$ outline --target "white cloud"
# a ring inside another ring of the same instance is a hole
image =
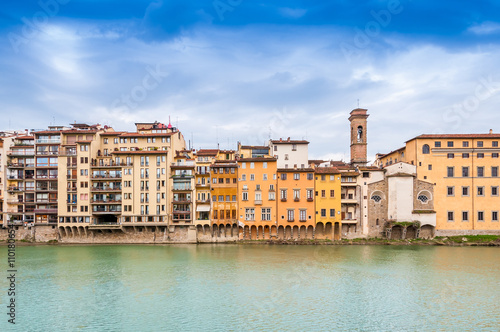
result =
[[[468,31],[472,32],[472,33],[480,35],[491,34],[495,34],[500,32],[500,24],[495,22],[485,22],[481,24],[476,24],[468,28]]]

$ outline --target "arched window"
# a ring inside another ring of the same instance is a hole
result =
[[[422,149],[422,153],[425,154],[430,154],[430,149],[429,145],[425,144],[426,145],[423,145]]]
[[[363,134],[363,128],[362,126],[358,126],[357,140],[358,142],[362,142]]]
[[[371,199],[377,203],[381,202],[382,201],[384,196],[382,192],[380,191],[376,191],[372,193],[371,198]]]
[[[426,204],[431,200],[432,200],[432,196],[430,192],[426,190],[420,191],[417,197],[418,200],[423,203]]]

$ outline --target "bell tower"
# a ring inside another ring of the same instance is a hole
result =
[[[357,108],[351,111],[349,119],[350,123],[351,137],[350,151],[351,157],[351,164],[354,166],[366,166],[367,162],[367,119],[369,115],[366,109]]]

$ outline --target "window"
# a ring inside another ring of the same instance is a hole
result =
[[[424,144],[426,145],[423,145],[422,149],[422,153],[425,154],[430,154],[430,148],[428,144]]]
[[[447,155],[448,159],[453,159],[454,157],[454,153],[448,153]]]
[[[484,143],[483,141],[478,141],[477,143],[477,147],[483,147]]]
[[[287,221],[294,221],[294,211],[293,209],[289,209],[288,211],[287,209]]]
[[[465,186],[466,187],[462,187],[462,196],[469,196],[469,187]]]
[[[285,160],[289,160],[289,158],[288,154],[285,154],[285,158],[284,156]]]
[[[462,156],[463,159],[468,159],[469,157],[469,153],[463,153]]]
[[[335,209],[330,209],[330,217],[335,217]]]
[[[484,177],[484,167],[480,166],[478,166],[477,169],[477,177]]]
[[[326,197],[326,190],[321,190],[321,196],[322,198]]]
[[[484,153],[477,153],[477,158],[480,159],[484,158]]]
[[[484,196],[484,187],[480,186],[478,187],[477,188],[477,196]]]
[[[478,211],[478,220],[476,221],[480,222],[484,222],[484,211]]]
[[[255,179],[255,175],[254,174],[250,174],[250,181],[254,181]]]
[[[300,180],[300,174],[298,173],[294,173],[294,180]]]
[[[467,141],[463,141],[462,146],[465,148],[469,147],[469,142]]]
[[[294,200],[296,201],[300,200],[300,189],[295,189],[293,190]]]
[[[308,173],[307,176],[307,180],[313,180],[313,174],[312,173]]]
[[[497,166],[493,166],[495,167],[491,167],[491,176],[494,177],[498,177],[498,171],[499,167]]]
[[[263,174],[263,179],[264,181],[268,180],[268,178],[267,174]]]
[[[292,151],[297,151],[297,145],[296,144],[292,144]]]
[[[326,217],[326,209],[321,209],[321,217]]]
[[[299,212],[299,221],[305,222],[306,220],[307,212],[308,211],[304,209],[300,209]]]
[[[382,195],[378,193],[374,193],[373,195],[372,193],[371,199],[377,203],[379,203],[382,199]]]
[[[462,214],[462,221],[464,222],[468,222],[469,220],[469,212],[467,211],[463,211]]]
[[[450,211],[448,211],[448,219],[447,217],[448,221],[449,222],[454,222],[454,212]]]
[[[261,220],[264,221],[270,221],[271,219],[271,208],[262,208],[261,211]]]
[[[499,158],[499,153],[492,153],[492,158]]]
[[[498,141],[493,141],[492,143],[492,147],[498,147],[499,145],[498,146]]]
[[[447,177],[454,177],[454,167],[447,167]]]
[[[492,186],[491,189],[491,195],[494,196],[499,196],[499,187],[497,186]]]
[[[469,177],[469,167],[462,167],[462,177]]]
[[[307,200],[312,200],[313,198],[313,191],[312,189],[308,189],[307,192]]]
[[[498,211],[493,211],[492,214],[492,221],[494,222],[498,222],[499,218],[498,220]]]
[[[326,180],[326,176],[325,175],[321,175],[321,181],[325,181]]]
[[[245,211],[245,220],[247,220],[251,221],[255,220],[255,209],[253,208],[246,208]]]
[[[287,198],[287,191],[286,189],[282,189],[280,190],[281,198],[282,200],[286,200]]]
[[[275,192],[269,192],[269,193],[268,197],[269,195],[269,200],[270,200],[274,201],[275,199]]]
[[[286,173],[282,173],[281,176],[281,180],[286,180],[287,178],[287,174]]]
[[[452,141],[448,141],[447,143],[447,147],[454,147],[454,142]]]
[[[255,164],[256,163],[252,162],[250,164],[250,169],[254,169],[255,168]]]
[[[333,198],[334,198],[334,195],[335,191],[334,190],[330,190],[330,197]]]
[[[432,166],[430,163],[428,166],[428,170],[432,170]]]
[[[453,186],[449,187],[451,186],[447,187],[447,196],[454,196],[454,188]]]
[[[439,141],[435,141],[435,146],[436,148],[440,148],[441,146],[441,142]]]
[[[241,164],[241,168],[244,169],[246,169],[246,162],[242,162]]]
[[[426,204],[430,199],[430,198],[427,193],[424,192],[419,194],[417,199],[423,203]]]
[[[246,174],[242,174],[242,179],[240,180],[245,181],[246,181]]]

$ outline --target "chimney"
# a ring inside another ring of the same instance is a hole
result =
[[[282,142],[282,138],[280,138],[280,142]]]
[[[288,137],[287,139],[288,143],[290,141],[290,137]]]
[[[493,134],[493,129],[490,129],[489,134]]]

